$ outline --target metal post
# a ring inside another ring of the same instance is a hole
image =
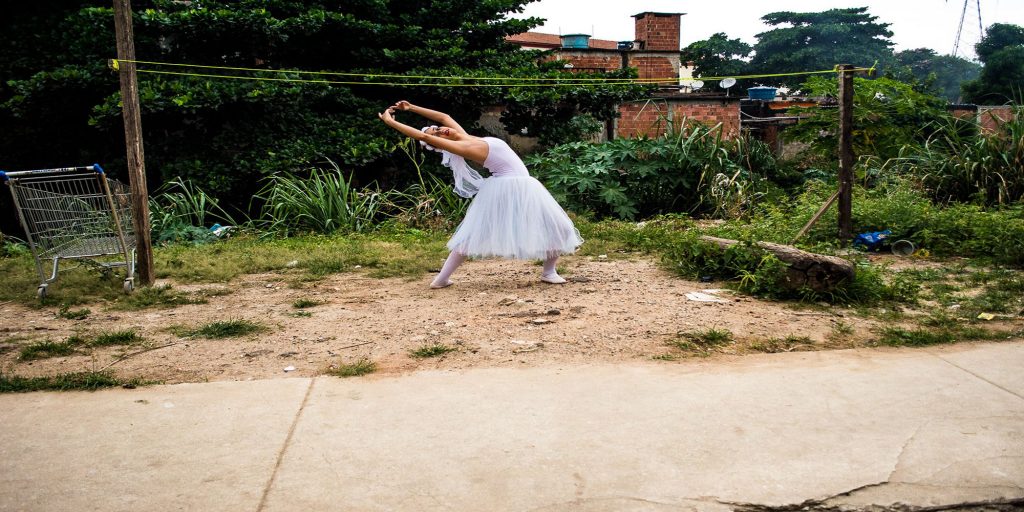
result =
[[[845,64],[839,66],[839,125],[838,129],[839,177],[839,194],[838,198],[839,220],[839,242],[845,246],[852,238],[852,196],[854,156],[852,148],[853,106],[854,90],[853,86],[854,66]]]
[[[135,64],[135,54],[130,0],[113,0],[114,6],[117,53],[120,75],[120,86],[123,108],[123,115],[133,214],[133,225],[136,237],[137,277],[140,285],[152,285],[154,281],[154,274],[148,206],[148,196],[146,180],[137,78]]]

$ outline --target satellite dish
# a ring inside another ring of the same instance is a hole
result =
[[[719,86],[727,91],[727,96],[729,96],[729,91],[728,89],[736,84],[736,79],[731,77],[727,77],[720,81]]]
[[[699,90],[700,89],[704,86],[704,82],[700,80],[696,80],[696,81],[691,82],[691,87],[693,91]]]

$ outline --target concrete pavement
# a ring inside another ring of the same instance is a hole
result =
[[[89,393],[38,393],[0,396],[0,510],[223,510],[228,511],[357,510],[662,511],[778,507],[802,503],[813,508],[891,506],[932,507],[981,502],[1024,503],[1024,343],[960,345],[927,350],[811,352],[664,363],[433,372],[406,375],[187,384]]]

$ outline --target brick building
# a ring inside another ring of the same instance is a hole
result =
[[[594,39],[582,34],[555,35],[529,32],[508,37],[507,41],[527,49],[543,49],[552,51],[544,58],[549,61],[564,62],[564,67],[577,71],[610,71],[627,68],[636,68],[639,78],[659,85],[661,89],[649,99],[620,105],[620,118],[609,123],[602,138],[646,136],[657,136],[665,132],[669,123],[678,128],[687,120],[695,120],[711,125],[721,124],[727,137],[738,136],[740,129],[739,98],[715,93],[682,93],[680,85],[680,24],[682,13],[643,12],[633,16],[635,20],[635,38],[631,41],[616,42]]]

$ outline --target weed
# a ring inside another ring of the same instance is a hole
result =
[[[133,388],[138,386],[154,384],[154,382],[143,381],[139,379],[119,379],[109,372],[81,372],[39,377],[24,377],[0,373],[0,393],[26,392],[50,390],[57,391],[84,390],[90,391],[104,388],[115,387]]]
[[[733,341],[733,335],[729,330],[710,328],[705,330],[689,332],[681,332],[677,334],[676,338],[667,342],[667,344],[683,351],[690,352],[696,352],[702,355],[709,355],[712,349],[721,345],[727,344]]]
[[[675,361],[679,359],[677,355],[671,354],[660,354],[652,356],[652,360],[669,361]]]
[[[924,326],[945,329],[955,329],[963,323],[964,321],[943,311],[936,311],[920,321],[919,323]]]
[[[419,358],[424,358],[437,357],[456,350],[456,348],[439,343],[434,343],[434,344],[422,346],[409,352],[412,357]]]
[[[838,321],[833,324],[832,331],[832,336],[839,338],[845,337],[853,334],[855,331],[854,327],[851,325],[842,321]]]
[[[295,318],[305,318],[312,317],[312,313],[307,311],[295,311],[297,312],[292,312],[286,313],[287,316]]]
[[[104,346],[129,345],[142,342],[144,338],[134,330],[120,330],[122,331],[105,332],[98,335],[88,344],[97,347]]]
[[[757,351],[769,353],[790,352],[803,347],[813,346],[815,342],[806,336],[800,336],[790,335],[783,338],[771,338],[767,340],[759,341],[751,344],[750,348]]]
[[[269,328],[261,324],[246,320],[227,320],[212,322],[193,329],[175,329],[175,333],[179,336],[184,337],[197,337],[213,339],[244,336],[250,334],[258,333],[267,331]]]
[[[171,285],[161,285],[163,286],[143,287],[118,301],[114,309],[123,310],[137,310],[155,307],[166,308],[189,304],[207,304],[206,298],[192,298],[187,294],[173,291]]]
[[[919,329],[909,330],[898,327],[885,327],[880,332],[880,336],[877,342],[883,345],[917,347],[951,343],[959,341],[965,341],[989,339],[996,339],[1004,334],[976,327],[964,327],[933,329]]]
[[[376,363],[364,358],[350,364],[341,364],[338,368],[327,371],[326,374],[338,377],[351,377],[364,375],[372,373],[377,369]]]
[[[75,345],[66,340],[61,342],[55,342],[47,340],[47,341],[36,342],[22,348],[19,355],[20,360],[33,360],[70,355],[76,352]]]
[[[71,310],[67,304],[62,304],[56,316],[59,318],[74,320],[80,320],[85,318],[91,314],[91,310],[87,309]]]
[[[733,341],[733,335],[730,331],[723,329],[710,328],[705,330],[685,333],[680,333],[680,336],[694,343],[704,346],[722,345]]]
[[[324,304],[326,303],[326,301],[318,300],[307,299],[303,298],[304,299],[299,299],[293,302],[292,306],[297,309],[309,308]]]

